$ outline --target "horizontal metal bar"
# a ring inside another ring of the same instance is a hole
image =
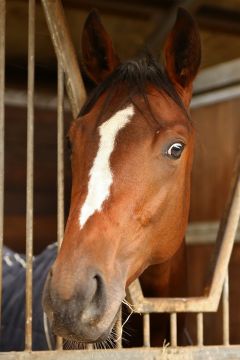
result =
[[[175,298],[145,298],[142,303],[135,305],[134,301],[134,307],[137,312],[144,313],[152,313],[150,312],[157,313],[161,313],[165,312],[169,313],[176,312],[213,312],[217,311],[218,304],[213,297],[202,296],[202,297]]]
[[[28,352],[18,352],[0,353],[0,359],[9,360],[56,360],[54,359],[63,360],[79,360],[77,359],[86,360],[113,360],[161,360],[165,359],[172,360],[207,360],[205,359],[220,360],[229,359],[240,360],[240,345],[232,345],[230,346],[209,346],[199,347],[195,346],[171,348],[172,347],[150,348],[141,348],[105,350],[86,350],[50,351]]]

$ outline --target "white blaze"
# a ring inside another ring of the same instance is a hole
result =
[[[94,214],[95,211],[100,211],[102,207],[103,202],[109,197],[111,185],[113,181],[113,178],[110,166],[110,157],[114,149],[115,140],[120,129],[122,129],[130,120],[134,113],[134,107],[131,105],[126,108],[117,112],[109,119],[102,124],[99,128],[99,133],[100,137],[99,148],[89,175],[88,191],[87,196],[80,212],[79,223],[82,228],[90,216]]]

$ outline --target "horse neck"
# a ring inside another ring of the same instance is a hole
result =
[[[141,276],[140,280],[142,285],[143,291],[145,296],[156,297],[183,297],[187,296],[187,269],[186,248],[186,244],[184,238],[180,247],[172,258],[165,262],[160,264],[156,264],[149,267]]]

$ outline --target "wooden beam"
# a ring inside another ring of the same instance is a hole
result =
[[[240,96],[240,59],[236,59],[225,63],[219,64],[203,70],[200,72],[194,83],[193,92],[193,98],[191,103],[191,107],[195,108],[208,105],[219,102],[235,98]]]

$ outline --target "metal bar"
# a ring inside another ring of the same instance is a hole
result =
[[[150,314],[144,314],[143,317],[143,343],[144,347],[150,347]]]
[[[223,345],[229,345],[229,277],[227,272],[226,276],[223,289],[222,303],[223,307]]]
[[[1,318],[2,296],[2,258],[3,242],[4,220],[4,138],[5,112],[4,103],[5,81],[5,38],[6,16],[6,5],[5,0],[1,0],[0,3],[0,329],[1,327]]]
[[[58,92],[57,100],[58,98],[57,105],[57,232],[58,250],[59,250],[63,239],[64,233],[64,74],[61,66],[58,60],[58,83],[57,87],[58,89],[57,94]],[[61,350],[63,346],[63,341],[61,337],[57,337],[56,346],[56,350]]]
[[[117,349],[121,349],[122,347],[122,307],[120,307],[118,315],[118,318],[116,324],[116,347]]]
[[[177,346],[177,316],[176,312],[170,314],[170,338],[172,348]]]
[[[73,116],[75,118],[77,117],[84,102],[86,98],[86,93],[84,85],[79,68],[76,54],[74,49],[69,31],[66,20],[61,0],[42,0],[42,2],[46,17],[49,29],[51,35],[57,58],[60,63],[65,74],[67,92],[68,94],[72,110]]]
[[[203,346],[203,313],[197,313],[197,345],[199,346]]]
[[[170,347],[135,348],[123,349],[116,350],[115,349],[87,351],[78,350],[58,351],[59,352],[54,351],[18,352],[2,352],[0,355],[5,360],[73,360],[114,360],[166,360],[164,359],[173,360],[225,360],[230,359],[235,360],[239,359],[240,349],[240,345],[232,345],[230,346],[206,346],[202,347],[192,346],[186,346],[174,348]]]
[[[58,215],[57,222],[57,232],[58,248],[60,248],[63,239],[64,233],[64,75],[63,71],[59,62],[58,63],[58,97],[57,120],[57,217]]]
[[[26,188],[27,186],[26,197],[26,317],[25,350],[31,350],[32,346],[32,272],[33,250],[33,179],[34,145],[34,79],[35,47],[35,0],[29,0],[28,37],[28,92],[27,115],[27,181]]]

